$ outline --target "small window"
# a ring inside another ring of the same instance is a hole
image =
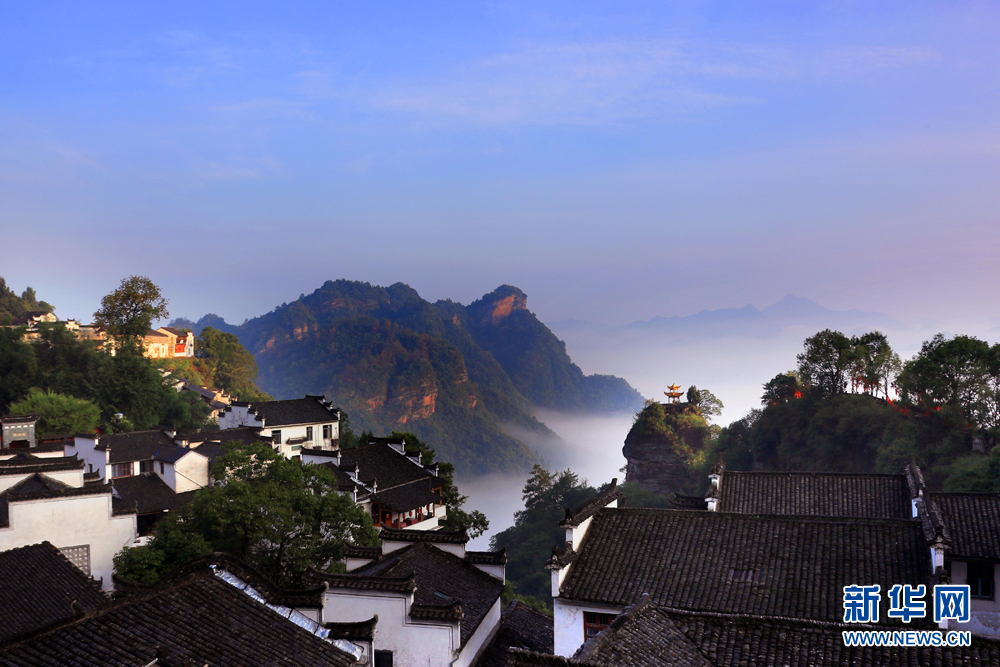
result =
[[[729,580],[737,582],[752,583],[758,581],[760,572],[759,570],[743,569],[729,569]]]
[[[323,438],[327,440],[331,439],[332,435],[332,429],[331,425],[327,424],[328,425],[323,425]]]
[[[382,651],[376,650],[374,653],[374,667],[393,667],[393,655],[392,651]]]
[[[150,460],[139,461],[140,465],[140,473],[146,473],[153,472],[153,467],[154,463]]]
[[[112,464],[112,478],[118,478],[132,476],[134,475],[134,462],[129,462],[127,463]]]
[[[164,462],[161,461],[159,464],[160,474],[163,475],[164,473]]]
[[[281,431],[279,430],[274,430],[273,432],[272,430],[272,435],[273,443],[277,445],[277,444],[281,444]]]
[[[593,612],[584,612],[584,641],[591,639],[611,624],[615,616],[614,614]]]
[[[310,427],[306,427],[305,432],[306,430],[305,437],[306,441],[312,441],[313,439],[313,427],[309,426]]]
[[[970,594],[972,598],[993,599],[994,595],[994,563],[972,562],[967,563],[967,582],[970,587]]]
[[[91,576],[91,570],[89,545],[80,545],[82,546],[65,547],[60,549],[60,552],[74,565],[88,576]]]

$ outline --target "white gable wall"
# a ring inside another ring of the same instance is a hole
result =
[[[164,474],[160,477],[177,493],[182,493],[197,490],[208,485],[209,481],[209,458],[192,450],[173,463],[164,463]],[[155,469],[159,471],[159,463],[155,462]]]
[[[112,516],[112,502],[110,492],[105,494],[9,502],[9,527],[0,529],[0,551],[35,544],[47,540],[58,548],[88,545],[90,549],[91,575],[96,579],[103,579],[103,589],[112,590],[113,557],[125,546],[131,546],[136,535],[136,515]]]
[[[570,658],[584,642],[584,612],[589,611],[603,613],[619,614],[623,611],[624,607],[584,603],[577,603],[557,598],[553,599],[554,624],[554,654]]]
[[[75,455],[84,460],[87,466],[86,472],[98,472],[102,479],[108,479],[107,471],[109,456],[107,451],[95,449],[99,442],[98,436],[90,437],[76,436],[72,445],[67,445],[64,450],[66,456],[71,456]]]
[[[369,620],[375,614],[379,615],[374,650],[392,650],[394,665],[421,667],[445,667],[452,664],[461,642],[459,623],[452,624],[441,621],[414,621],[409,618],[411,597],[407,594],[355,590],[331,589],[324,596],[323,622],[356,622]]]
[[[69,470],[47,472],[42,472],[45,476],[66,484],[72,487],[79,488],[83,486],[83,469]],[[30,476],[30,474],[12,474],[0,476],[0,492],[5,491]]]

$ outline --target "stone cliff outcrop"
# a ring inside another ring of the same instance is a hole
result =
[[[625,441],[623,453],[627,460],[626,482],[633,482],[647,490],[660,495],[667,495],[673,492],[685,492],[692,484],[690,465],[702,451],[710,434],[709,428],[697,407],[689,403],[669,404],[649,403],[639,414]]]

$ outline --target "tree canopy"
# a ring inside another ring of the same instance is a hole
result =
[[[34,414],[40,416],[36,427],[37,435],[44,436],[72,433],[89,433],[99,424],[100,412],[98,406],[89,401],[33,387],[25,398],[11,404],[9,408],[10,413],[16,415]]]
[[[95,322],[120,344],[135,343],[145,335],[151,327],[154,320],[168,318],[167,301],[162,295],[159,287],[146,277],[140,276],[131,276],[122,280],[118,288],[102,298],[100,309],[94,313]]]
[[[115,569],[118,576],[142,583],[151,583],[170,570],[191,558],[216,551],[228,553],[245,560],[280,585],[299,586],[305,572],[311,567],[324,571],[336,571],[341,568],[345,544],[376,545],[378,537],[368,514],[347,496],[338,492],[336,478],[328,468],[286,459],[264,443],[229,443],[226,454],[217,459],[213,467],[214,484],[196,492],[191,503],[158,524],[153,538],[148,545],[124,549],[115,558]]]
[[[516,512],[514,525],[492,537],[490,545],[492,550],[507,549],[506,577],[513,583],[515,595],[536,598],[551,606],[551,586],[549,573],[544,569],[544,564],[551,554],[551,548],[565,543],[565,530],[559,526],[566,507],[577,507],[598,492],[570,470],[552,472],[536,464],[525,484],[523,491],[524,509]]]

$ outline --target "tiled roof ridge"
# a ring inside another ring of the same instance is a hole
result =
[[[709,512],[693,512],[689,510],[680,510],[669,508],[651,508],[619,507],[617,508],[603,508],[601,512],[611,512],[637,514],[656,513],[667,513],[683,516],[711,517],[703,520],[721,520],[721,518],[748,519],[754,518],[771,520],[777,522],[809,523],[837,525],[841,524],[882,525],[912,525],[916,520],[912,518],[901,519],[877,517],[849,517],[753,513],[719,511]]]
[[[980,497],[978,498],[993,497],[1000,498],[1000,492],[967,492],[927,492],[932,497]]]
[[[54,472],[83,469],[85,468],[85,461],[72,457],[53,457],[49,459],[41,458],[34,459],[6,460],[0,461],[0,476],[5,476],[40,473],[45,471]]]
[[[406,593],[411,593],[416,590],[415,575],[411,574],[405,577],[390,577],[378,575],[362,575],[354,573],[345,573],[337,574],[321,572],[310,566],[306,578],[325,582],[332,588],[364,589]]]
[[[380,534],[382,540],[407,542],[465,544],[470,540],[465,530],[457,531],[420,531],[401,529],[395,529],[383,527]]]
[[[161,581],[166,582],[207,572],[214,572],[214,568],[219,568],[234,574],[260,592],[269,602],[289,606],[303,606],[313,602],[322,605],[322,594],[327,588],[321,585],[296,589],[280,587],[258,569],[237,557],[221,552],[216,552],[192,559],[170,571]]]
[[[89,610],[83,611],[74,616],[10,639],[0,644],[0,653],[21,643],[35,639],[43,635],[74,625],[119,609],[133,605],[172,590],[178,589],[191,584],[207,575],[194,575],[175,581],[169,582],[169,585],[156,584],[146,587],[136,594],[111,600],[105,605]],[[137,587],[144,585],[138,584]]]
[[[907,476],[902,473],[875,473],[853,472],[799,471],[745,471],[725,470],[723,474],[723,478],[733,475],[738,476],[780,476],[797,475],[820,476],[843,477],[883,477],[904,478]]]
[[[108,494],[112,493],[112,484],[90,484],[79,487],[72,487],[41,473],[35,473],[0,493],[0,497],[4,498],[9,502],[22,502],[50,498]],[[51,490],[22,493],[17,492],[17,489],[35,478],[43,479],[48,483],[63,487]]]
[[[623,492],[617,487],[617,478],[613,478],[608,488],[574,509],[566,508],[565,518],[560,522],[560,526],[577,526],[579,525],[605,507],[614,500],[623,497]]]
[[[329,636],[335,639],[360,640],[366,640],[370,641],[373,637],[379,618],[376,613],[373,617],[367,620],[354,622],[328,622],[324,625],[330,632]]]
[[[377,558],[382,555],[381,547],[375,546],[365,546],[350,544],[344,546],[344,552],[345,556],[349,557],[364,558],[368,557]]]
[[[410,607],[410,611],[409,615],[413,618],[448,620],[458,622],[464,619],[464,615],[461,605],[461,599],[457,599],[452,602],[440,605],[423,604],[414,602]]]
[[[507,562],[506,549],[506,545],[499,551],[466,551],[465,559],[469,562],[475,564],[504,564]]]
[[[494,583],[499,581],[497,578],[474,566],[471,562],[448,551],[446,551],[426,542],[421,542],[414,545],[414,548],[423,548],[432,551],[437,555],[463,568],[475,577]]]
[[[574,550],[571,543],[567,542],[561,547],[553,545],[551,558],[545,564],[545,568],[550,570],[557,569],[561,569],[574,562],[579,557],[580,553]]]
[[[542,653],[514,647],[509,647],[509,653],[508,666],[530,665],[541,667],[599,667],[597,663],[585,662],[572,658]]]

